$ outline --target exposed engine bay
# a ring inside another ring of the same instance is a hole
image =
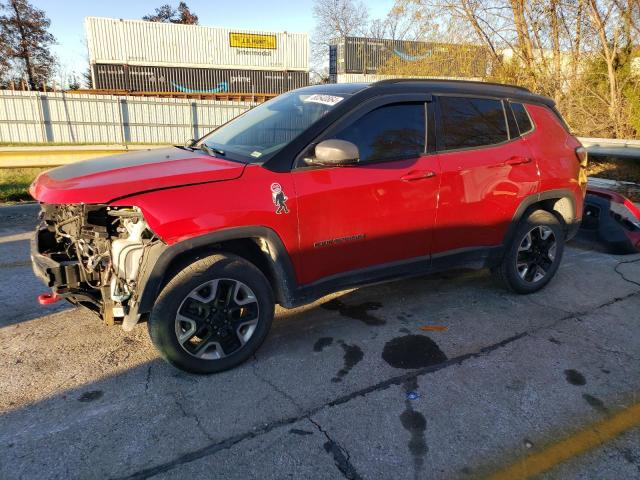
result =
[[[138,295],[137,289],[140,270],[151,247],[161,241],[151,232],[138,207],[114,207],[103,205],[51,205],[43,204],[40,216],[41,223],[37,231],[32,251],[35,273],[46,281],[55,296],[64,298],[73,303],[87,307],[100,315],[108,325],[125,318],[129,311],[129,305]]]

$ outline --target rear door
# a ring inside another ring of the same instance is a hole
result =
[[[329,139],[342,139],[356,144],[360,152],[360,163],[354,166],[332,167],[308,167],[303,163],[292,173],[298,201],[299,222],[300,262],[302,268],[301,283],[310,283],[330,276],[408,260],[422,261],[428,267],[432,230],[435,220],[439,177],[437,157],[426,152],[426,95],[408,97],[404,95],[399,98],[385,98],[385,102],[378,100],[363,106],[329,130],[318,141]]]
[[[437,97],[437,147],[441,168],[441,183],[437,225],[435,230],[433,251],[435,255],[500,245],[516,210],[522,200],[537,191],[539,181],[537,166],[524,139],[518,132],[506,102],[500,99],[475,97],[442,95]]]

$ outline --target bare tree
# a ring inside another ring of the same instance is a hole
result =
[[[8,84],[9,80],[9,76],[10,68],[8,50],[8,46],[5,41],[0,41],[0,87],[4,87]]]
[[[48,32],[50,21],[42,10],[35,8],[26,0],[9,0],[7,4],[0,4],[1,9],[6,13],[0,17],[0,37],[3,41],[3,49],[6,54],[5,64],[10,63],[13,70],[17,73],[18,77],[27,77],[31,89],[36,89],[41,85],[46,84],[50,79],[55,67],[55,60],[50,51],[50,46],[56,42],[52,34]]]
[[[403,75],[420,74],[436,75],[452,71],[446,66],[460,64],[454,69],[464,76],[470,73],[464,70],[465,56],[471,61],[473,50],[469,44],[483,45],[491,59],[484,79],[518,84],[554,98],[565,115],[579,123],[582,132],[621,136],[630,133],[630,109],[637,108],[640,127],[640,81],[630,73],[630,65],[640,34],[640,0],[397,0],[393,11],[403,20],[410,16],[414,29],[418,23],[423,25],[421,38],[441,43],[438,49],[442,58],[434,54],[424,61],[395,65],[394,73]],[[634,108],[629,99],[635,95],[638,99]],[[428,25],[431,19],[437,19],[436,26]],[[388,34],[391,24],[386,24]]]
[[[359,0],[316,0],[313,7],[313,16],[316,22],[316,26],[311,38],[312,60],[313,73],[324,81],[328,75],[326,67],[329,55],[329,45],[339,38],[349,36],[366,36],[370,28],[370,18],[368,8]]]
[[[328,44],[333,38],[340,37],[358,35],[365,35],[368,29],[370,19],[368,10],[364,3],[357,0],[318,0],[314,3],[313,12],[313,16],[317,23],[316,30],[314,34],[316,40]]]
[[[596,50],[604,62],[606,69],[608,91],[606,101],[609,119],[614,135],[619,137],[630,133],[627,120],[628,112],[624,94],[624,89],[631,79],[622,68],[623,63],[628,62],[634,39],[632,32],[632,18],[637,14],[638,2],[628,1],[599,2],[595,0],[588,0],[589,17],[598,42]]]
[[[197,15],[193,14],[185,2],[180,2],[177,8],[173,8],[170,4],[165,4],[155,9],[155,13],[141,17],[144,20],[154,22],[197,25],[199,20]]]
[[[318,28],[314,40],[323,47],[320,58],[327,59],[326,46],[330,38],[353,35],[429,42],[416,46],[410,62],[389,54],[389,61],[377,71],[383,74],[409,76],[470,76],[525,86],[536,92],[552,97],[564,115],[580,134],[596,136],[640,136],[640,72],[635,72],[631,65],[640,53],[640,0],[397,0],[386,18],[370,20],[365,7],[354,0],[317,0],[315,12]],[[487,65],[484,73],[478,66]]]
[[[430,37],[435,37],[439,31],[439,24],[432,18],[425,18],[423,10],[417,3],[410,0],[397,0],[385,18],[372,21],[370,29],[371,33],[370,36],[374,38],[385,38],[395,40],[404,40],[415,41],[424,40]]]

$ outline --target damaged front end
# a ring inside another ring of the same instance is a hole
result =
[[[139,318],[137,307],[142,285],[152,252],[165,245],[149,228],[140,210],[136,207],[115,207],[104,205],[53,205],[43,204],[40,216],[40,222],[33,240],[31,249],[34,272],[52,289],[53,298],[63,298],[74,304],[86,307],[100,315],[106,324],[123,323],[126,330],[133,327]]]

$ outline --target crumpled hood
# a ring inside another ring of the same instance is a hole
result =
[[[221,181],[240,178],[246,165],[236,162],[212,157],[198,150],[192,151],[175,147],[170,147],[116,155],[82,161],[56,168],[43,173],[36,179],[30,189],[30,193],[38,202],[54,204],[91,203],[107,203],[112,200],[145,191],[200,183]]]

